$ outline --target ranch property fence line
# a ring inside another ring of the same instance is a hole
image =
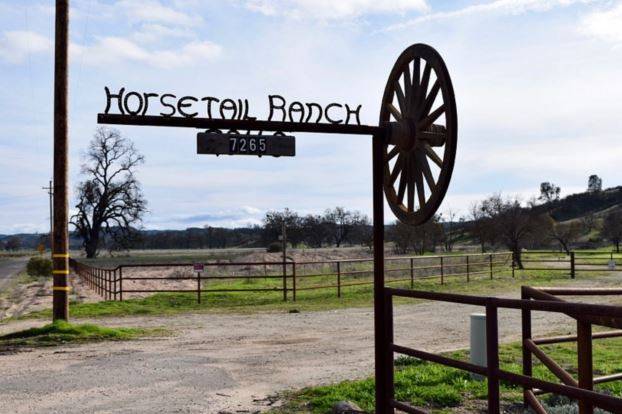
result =
[[[622,265],[622,253],[600,251],[571,251],[568,253],[556,251],[531,251],[522,253],[522,262],[524,266],[523,270],[544,271],[557,271],[568,272],[569,276],[574,279],[578,272],[600,272],[621,271],[618,267]],[[515,262],[513,259],[513,271],[515,267]]]
[[[107,300],[124,300],[124,294],[147,293],[180,292],[195,293],[200,304],[202,294],[218,292],[281,292],[285,302],[291,293],[291,300],[296,301],[298,292],[321,289],[335,289],[336,297],[342,297],[342,289],[355,286],[372,285],[373,259],[349,259],[314,261],[286,261],[201,263],[205,270],[201,272],[191,271],[196,263],[155,263],[125,264],[110,268],[92,266],[70,258],[70,265],[75,273],[93,290]],[[409,282],[413,289],[417,280],[437,279],[441,285],[448,279],[462,277],[468,283],[474,277],[488,277],[494,280],[495,273],[500,270],[508,270],[515,265],[511,252],[496,252],[494,253],[449,255],[441,256],[422,256],[390,257],[386,259],[387,283]],[[210,281],[236,281],[234,280],[255,281],[275,281],[278,285],[264,287],[236,287],[220,286],[216,289],[205,285]],[[131,271],[143,269],[167,269],[170,268],[186,269],[186,273],[164,276],[144,276],[132,275]],[[147,286],[135,286],[148,281],[165,281],[170,284],[184,282],[184,286],[165,289]],[[279,273],[268,273],[269,268],[279,269]],[[192,280],[194,287],[189,289],[188,282]],[[314,280],[319,280],[320,284],[308,284]],[[222,268],[231,270],[222,274]]]

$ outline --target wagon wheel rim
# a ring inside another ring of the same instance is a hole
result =
[[[389,77],[384,93],[380,115],[380,124],[386,127],[388,131],[384,147],[384,191],[390,208],[400,221],[407,224],[418,225],[428,221],[436,212],[440,206],[446,193],[451,177],[455,160],[457,137],[457,119],[455,98],[451,81],[444,62],[438,52],[428,45],[415,44],[404,51],[397,60]]]

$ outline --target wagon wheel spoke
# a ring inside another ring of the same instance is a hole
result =
[[[388,103],[387,106],[390,112],[397,121],[401,121],[402,119],[402,115],[398,109],[391,103]]]
[[[397,197],[400,203],[403,203],[407,182],[409,181],[408,173],[409,171],[409,163],[407,159],[406,166],[403,172],[400,177],[400,180],[398,193]]]
[[[387,154],[386,158],[386,162],[390,161],[392,159],[397,155],[398,155],[400,151],[398,147],[397,146],[393,146],[395,147]]]
[[[396,96],[397,96],[398,103],[400,110],[401,113],[407,113],[408,109],[406,105],[406,99],[403,91],[401,86],[399,82],[395,82],[394,87]]]
[[[403,74],[404,81],[405,95],[406,101],[405,99],[406,107],[405,114],[410,113],[413,107],[412,102],[412,80],[410,70],[410,66],[407,64]]]
[[[417,107],[419,107],[421,102],[425,99],[427,93],[428,87],[431,71],[431,66],[430,62],[426,62],[421,80],[420,89],[419,87],[418,92]]]
[[[422,171],[427,184],[431,192],[434,192],[436,187],[436,183],[432,173],[428,162],[425,154],[418,150],[417,155],[417,161]]]
[[[428,95],[425,99],[421,112],[420,118],[427,116],[430,112],[435,101],[441,86],[438,78],[433,85]]]
[[[424,130],[430,127],[445,111],[445,104],[443,104],[433,111],[417,124],[417,129],[420,131]]]
[[[424,143],[424,149],[427,156],[441,169],[443,165],[443,161],[434,150],[428,143]]]
[[[398,176],[402,170],[403,158],[404,157],[400,154],[398,157],[393,170],[390,176],[390,181],[392,186],[393,185],[397,179]]]
[[[415,171],[415,181],[417,189],[417,191],[419,206],[421,208],[425,205],[425,201],[426,199],[424,187],[422,174],[420,170]]]
[[[407,209],[410,213],[414,211],[414,201],[415,189],[414,176],[416,172],[415,166],[414,166],[411,161],[409,172],[408,183],[408,192]]]

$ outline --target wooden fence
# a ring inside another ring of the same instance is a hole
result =
[[[621,271],[622,261],[622,253],[599,251],[571,251],[568,253],[556,251],[527,251],[522,253],[522,261],[524,265],[524,270],[541,271],[556,271],[567,272],[570,277],[574,279],[579,272],[602,272]],[[515,267],[515,262],[513,259],[512,264],[513,270]]]
[[[290,298],[296,302],[298,292],[321,289],[334,289],[336,296],[341,297],[344,289],[356,286],[372,285],[373,258],[316,261],[228,262],[216,262],[200,263],[205,271],[199,272],[193,270],[196,263],[167,263],[125,264],[112,268],[97,267],[71,259],[70,264],[75,273],[82,278],[87,285],[107,300],[122,300],[133,294],[172,292],[195,293],[200,304],[202,294],[213,292],[281,292],[284,302]],[[477,277],[486,277],[492,279],[499,271],[509,271],[513,262],[511,252],[497,252],[496,253],[425,256],[391,257],[386,259],[386,283],[406,282],[413,288],[417,280],[436,279],[441,285],[451,278],[463,278],[466,283]],[[255,281],[262,281],[260,286],[209,286],[210,282],[244,280],[250,285]],[[149,285],[153,280],[157,285]]]

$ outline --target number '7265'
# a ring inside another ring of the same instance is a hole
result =
[[[266,153],[266,138],[260,137],[229,137],[229,147],[230,153]]]

